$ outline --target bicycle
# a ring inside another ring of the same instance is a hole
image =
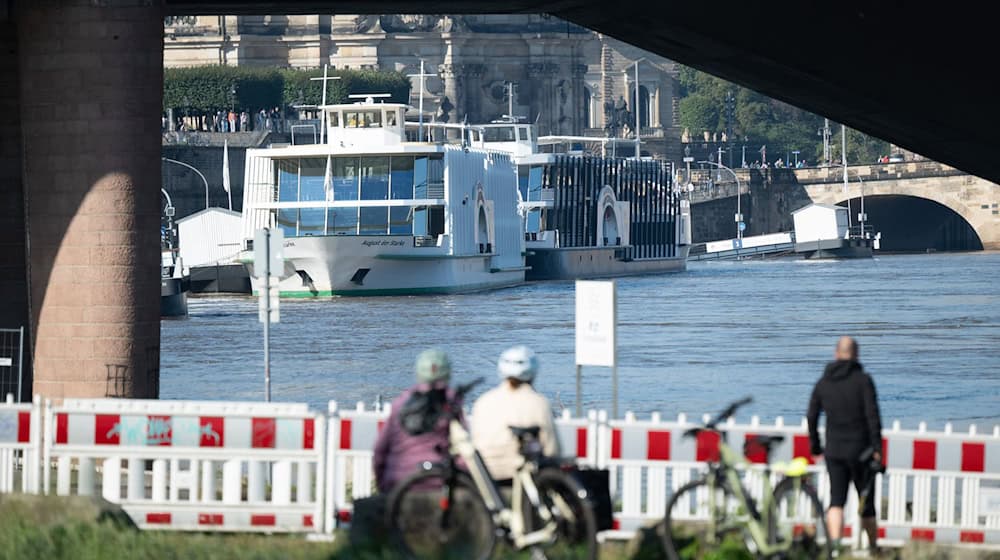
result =
[[[661,536],[668,558],[676,560],[687,557],[691,548],[696,558],[706,557],[713,547],[744,546],[756,558],[832,558],[834,543],[829,540],[823,508],[812,485],[807,478],[807,459],[797,457],[788,465],[773,465],[774,469],[785,476],[776,486],[772,486],[772,467],[769,463],[772,448],[784,440],[784,436],[757,436],[747,441],[747,447],[762,449],[767,459],[762,478],[763,492],[759,507],[744,485],[739,474],[740,456],[726,443],[726,434],[718,425],[732,417],[739,408],[753,402],[750,397],[733,403],[707,424],[687,430],[683,437],[696,438],[703,433],[712,433],[718,436],[718,455],[703,476],[680,487],[674,494],[667,505],[664,530]],[[694,542],[678,542],[677,536],[693,528]]]
[[[517,550],[529,550],[534,559],[546,558],[545,548],[550,554],[560,552],[557,543],[567,549],[569,557],[594,560],[597,554],[596,524],[593,512],[587,502],[587,493],[557,462],[543,457],[538,439],[539,427],[509,427],[518,439],[524,460],[512,480],[510,505],[505,505],[500,489],[491,477],[460,419],[460,407],[448,405],[445,409],[450,428],[450,442],[446,459],[439,463],[424,462],[421,470],[406,478],[389,494],[387,510],[387,523],[395,545],[406,558],[452,558],[466,560],[486,559],[491,556],[499,538]],[[482,380],[481,378],[457,389],[457,401]]]

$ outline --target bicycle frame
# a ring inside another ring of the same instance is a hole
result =
[[[774,494],[774,487],[771,480],[771,468],[769,464],[765,466],[763,479],[763,493],[760,511],[756,508],[737,471],[737,466],[744,461],[726,442],[724,434],[720,432],[719,461],[710,467],[710,471],[706,478],[709,490],[709,538],[716,538],[719,527],[715,526],[715,513],[719,507],[715,502],[716,485],[720,476],[724,476],[729,488],[748,515],[748,521],[728,524],[720,528],[737,527],[745,527],[755,544],[759,553],[766,556],[790,550],[792,545],[792,539],[785,539],[775,544],[769,544],[769,528],[776,519],[771,519],[772,514],[776,517],[781,514],[777,510]],[[802,478],[794,475],[792,479],[800,482]]]
[[[475,448],[468,432],[457,419],[450,422],[450,452],[453,457],[461,457],[465,462],[479,493],[484,500],[497,525],[508,529],[511,540],[516,548],[521,549],[526,547],[551,541],[555,538],[557,526],[551,513],[541,501],[539,493],[533,479],[534,467],[527,459],[518,469],[512,481],[511,507],[505,507],[498,489],[488,472],[479,453]],[[523,515],[523,497],[527,497],[532,510],[538,514],[544,524],[541,529],[526,533]]]

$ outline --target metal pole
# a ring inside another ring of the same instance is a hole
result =
[[[418,110],[419,114],[418,119],[418,135],[419,141],[423,141],[423,113],[424,109],[423,100],[423,95],[425,83],[425,63],[423,59],[421,59],[420,66],[420,84],[419,105]]]
[[[641,158],[640,147],[640,110],[640,97],[639,74],[639,62],[638,60],[634,63],[635,84],[634,88],[635,94],[635,159],[638,160]]]
[[[844,195],[849,192],[848,176],[847,157],[846,148],[847,150],[847,132],[846,125],[842,124],[842,150],[843,184]],[[852,227],[851,206],[849,195],[847,200],[848,208],[849,228],[848,235],[850,237],[850,228]]]
[[[24,326],[22,325],[19,330],[19,346],[18,369],[18,386],[17,402],[20,402],[22,397],[23,367],[24,341]]]
[[[180,161],[168,158],[162,157],[161,159],[168,162],[184,166],[194,171],[203,181],[205,188],[205,199],[206,209],[210,208],[209,207],[209,185],[207,180],[203,174],[197,169],[191,165]]]
[[[577,418],[582,417],[582,366],[578,364],[576,366],[576,414]]]
[[[617,420],[619,407],[618,406],[618,375],[617,360],[612,367],[612,401],[613,399],[612,408],[612,415]]]
[[[514,91],[513,93],[514,85],[512,81],[508,83],[508,116],[511,118],[512,122],[514,117],[513,110],[513,97]]]
[[[271,402],[270,352],[269,354],[270,331],[269,327],[271,310],[270,303],[270,278],[271,274],[270,265],[270,245],[271,233],[269,228],[264,228],[266,241],[265,248],[264,287],[265,292],[263,296],[265,300],[264,335],[265,388],[265,402]]]

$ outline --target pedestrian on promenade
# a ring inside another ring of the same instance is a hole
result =
[[[874,383],[858,361],[858,344],[854,339],[846,336],[838,339],[833,362],[828,363],[822,376],[816,384],[809,403],[807,418],[812,455],[824,458],[830,479],[830,505],[827,515],[828,533],[835,542],[841,539],[843,523],[843,508],[846,501],[849,483],[853,482],[860,496],[874,480],[869,464],[872,459],[880,464],[882,460],[881,420]],[[866,498],[861,515],[862,525],[869,538],[869,545],[873,552],[877,551],[877,520],[874,500]],[[818,432],[818,421],[821,411],[826,414],[825,450],[821,443]]]
[[[240,131],[244,132],[248,131],[249,121],[249,114],[245,111],[240,112]]]
[[[255,113],[255,130],[265,130],[265,121],[264,110],[262,109]]]
[[[503,352],[498,360],[498,374],[502,380],[500,385],[482,395],[473,406],[471,420],[471,433],[473,441],[493,479],[504,485],[512,479],[523,460],[518,441],[510,427],[540,427],[538,438],[544,455],[548,457],[558,457],[559,447],[549,401],[532,387],[539,365],[535,352],[524,346],[516,346]]]
[[[443,461],[448,452],[449,436],[449,422],[446,410],[462,409],[454,389],[449,387],[452,364],[443,350],[429,349],[418,355],[415,366],[416,384],[405,391],[392,402],[391,413],[377,439],[374,450],[373,465],[377,488],[382,493],[389,493],[395,485],[420,468],[423,463]]]
[[[228,113],[228,128],[229,132],[235,132],[237,125],[237,116],[235,112],[231,110]]]

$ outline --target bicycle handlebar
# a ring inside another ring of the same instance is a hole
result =
[[[715,430],[717,425],[727,420],[735,414],[738,409],[753,402],[753,397],[746,397],[732,403],[715,417],[701,428],[693,428],[686,431],[684,435],[688,437],[694,436],[703,429]]]
[[[475,387],[484,381],[484,377],[480,377],[468,383],[456,386],[456,398],[462,398]]]

